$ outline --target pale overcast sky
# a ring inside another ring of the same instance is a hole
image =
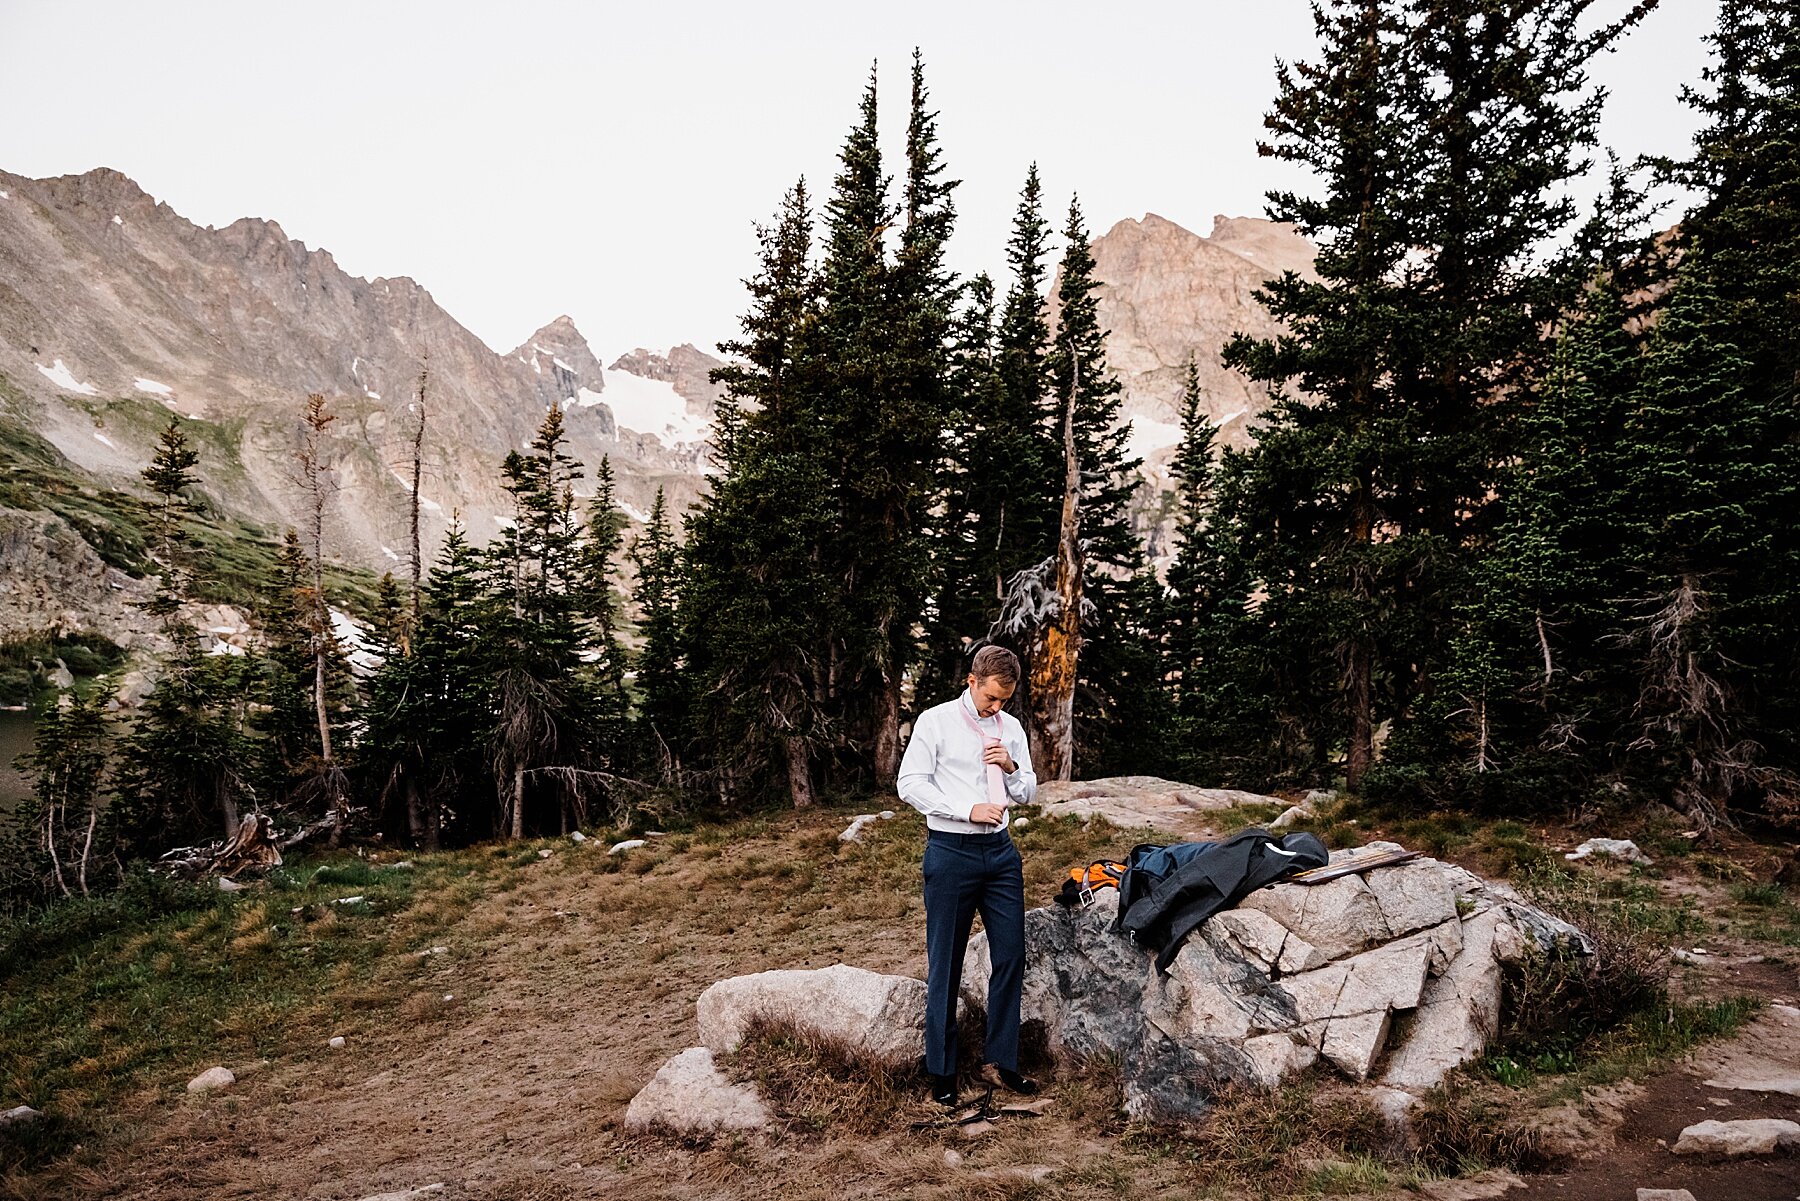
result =
[[[1264,191],[1301,181],[1254,153],[1278,58],[1307,58],[1313,45],[1305,0],[1188,0],[1184,3],[936,2],[876,6],[800,2],[664,3],[311,0],[307,3],[0,0],[0,168],[39,177],[114,166],[199,225],[260,215],[359,275],[411,275],[493,348],[506,351],[558,313],[569,312],[605,361],[630,347],[712,342],[735,333],[754,250],[752,228],[800,173],[823,195],[872,60],[881,62],[884,123],[896,148],[904,127],[909,53],[922,47],[961,216],[952,252],[958,268],[1000,272],[1005,233],[1028,162],[1038,161],[1057,220],[1077,190],[1095,232],[1150,210],[1204,234],[1217,214],[1261,214]],[[1668,0],[1596,73],[1613,93],[1604,135],[1623,155],[1684,150],[1695,120],[1675,99],[1680,83],[1697,81],[1717,0]],[[1600,0],[1605,13],[1624,11],[1628,0]]]

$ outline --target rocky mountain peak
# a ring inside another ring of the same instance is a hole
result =
[[[512,352],[511,357],[529,366],[535,374],[554,380],[564,401],[583,400],[582,391],[597,396],[605,387],[604,372],[598,359],[572,319],[564,313],[543,326]]]

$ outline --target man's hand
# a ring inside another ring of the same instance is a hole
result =
[[[969,821],[976,824],[997,826],[1004,820],[1006,811],[1004,806],[991,803],[978,803],[971,809]]]
[[[1003,743],[996,740],[988,743],[984,751],[984,763],[999,765],[1006,774],[1011,775],[1017,770],[1017,764],[1009,755]]]

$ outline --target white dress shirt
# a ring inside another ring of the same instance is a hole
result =
[[[917,718],[899,770],[897,790],[901,798],[924,815],[930,830],[958,833],[993,833],[1008,828],[1009,816],[998,825],[980,825],[968,820],[974,806],[988,801],[984,740],[969,726],[973,719],[985,737],[999,737],[1017,770],[1004,776],[1005,805],[1029,803],[1035,795],[1036,777],[1032,769],[1025,730],[1017,719],[1001,710],[996,717],[978,718],[968,689],[956,699],[927,709]]]

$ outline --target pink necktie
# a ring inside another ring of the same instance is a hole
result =
[[[986,767],[986,782],[988,803],[1004,806],[1004,786],[1002,769],[998,764],[988,763]],[[982,730],[974,717],[959,703],[957,707],[965,721],[981,740],[984,752],[990,742],[999,743],[999,738],[991,738]],[[995,718],[997,727],[1003,727],[997,712]]]

